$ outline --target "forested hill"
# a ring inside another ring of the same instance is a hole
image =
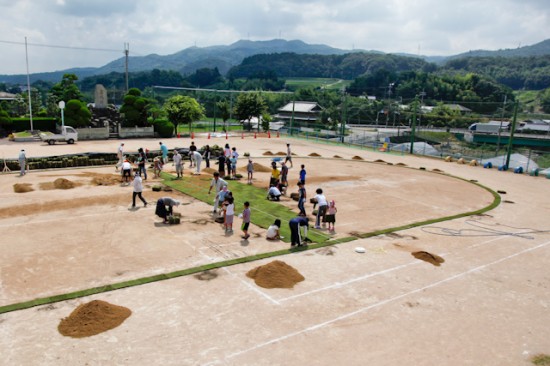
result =
[[[248,78],[268,72],[273,73],[278,77],[315,77],[353,79],[364,74],[373,73],[382,69],[394,72],[413,71],[435,71],[436,66],[418,58],[370,53],[362,53],[358,52],[341,55],[309,55],[292,53],[262,54],[246,57],[241,64],[230,69],[227,74],[228,78]]]
[[[487,76],[515,90],[524,88],[531,90],[538,90],[550,87],[550,54],[543,56],[519,57],[470,57],[450,60],[444,65],[442,70],[461,72],[470,72]]]

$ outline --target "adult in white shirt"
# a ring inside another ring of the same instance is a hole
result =
[[[26,167],[27,161],[26,154],[24,149],[22,149],[19,154],[18,161],[19,159],[20,169],[20,176],[22,176],[26,174]]]
[[[146,201],[142,196],[143,188],[142,179],[138,172],[136,172],[133,182],[133,192],[132,203],[132,207],[135,207],[136,199],[137,195],[144,204],[144,207],[148,206]]]
[[[228,186],[227,182],[220,178],[219,176],[219,172],[215,172],[213,173],[213,177],[208,193],[210,194],[213,188],[215,191],[216,195],[214,200],[214,204],[213,213],[216,213],[219,206],[219,193],[223,188],[224,186]]]
[[[314,198],[317,202],[318,208],[316,219],[316,223],[315,227],[316,229],[320,229],[320,220],[322,216],[323,220],[323,222],[326,214],[327,206],[328,204],[326,198],[323,194],[323,190],[319,187],[316,191],[316,196],[315,194]]]
[[[174,150],[173,161],[176,170],[177,178],[182,178],[183,176],[183,170],[182,157],[180,153],[176,150]]]
[[[279,201],[280,199],[281,194],[280,190],[276,187],[275,186],[271,186],[268,191],[268,193],[267,198],[272,200]]]
[[[196,169],[195,175],[196,174],[200,174],[202,160],[202,156],[198,151],[194,151],[192,152],[191,153],[191,161],[194,161]]]

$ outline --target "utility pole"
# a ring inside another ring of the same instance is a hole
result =
[[[500,125],[498,133],[497,141],[496,154],[498,154],[499,149],[500,145],[500,141],[501,135],[502,125],[504,117],[505,108],[507,99],[507,95],[504,96],[504,97],[502,113],[501,114],[501,118]]]
[[[125,47],[124,51],[125,57],[125,76],[126,94],[127,94],[129,90],[129,82],[128,71],[129,47],[129,43],[124,43],[124,47]]]
[[[344,106],[342,119],[341,124],[341,143],[344,143],[345,141],[345,130],[347,115],[347,97],[345,92],[344,91],[343,98]]]
[[[420,107],[418,123],[418,127],[420,128],[421,124],[421,119],[422,111],[421,109],[423,105],[423,98],[427,95],[425,91],[424,92],[424,88],[420,94],[421,98]]]
[[[28,97],[29,111],[31,132],[33,132],[33,121],[32,110],[31,93],[30,82],[28,57],[27,44],[27,37],[25,37],[25,41],[26,61],[27,79]]]
[[[392,88],[394,85],[394,83],[390,83],[388,86],[388,110],[386,116],[386,128],[388,128],[389,118],[389,116],[391,108],[391,96]]]
[[[506,167],[509,168],[510,157],[513,146],[513,139],[516,126],[517,117],[518,105],[519,104],[517,100],[516,101],[514,107],[514,111],[511,129],[509,138],[507,155],[506,162]]]
[[[416,121],[416,117],[418,102],[418,96],[415,96],[415,99],[413,103],[413,115],[411,125],[411,131],[410,150],[410,154],[414,154],[414,145],[415,137]]]
[[[291,137],[293,133],[292,127],[293,128],[294,117],[295,109],[295,98],[293,98],[292,105],[292,112],[290,124],[290,133]]]

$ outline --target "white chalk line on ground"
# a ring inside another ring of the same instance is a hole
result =
[[[264,292],[259,290],[256,285],[253,285],[249,282],[242,279],[241,276],[238,276],[230,271],[227,267],[223,267],[223,270],[234,278],[236,278],[243,284],[254,292],[260,295],[276,305],[280,305],[280,302],[270,296]]]
[[[225,359],[229,359],[261,348],[293,337],[302,334],[310,332],[324,327],[375,308],[382,306],[403,298],[460,278],[472,273],[478,271],[521,255],[544,247],[550,245],[550,240],[541,244],[535,246],[515,253],[502,258],[454,275],[408,292],[389,298],[351,312],[326,321],[305,328],[270,340],[241,351],[235,352],[226,356]]]

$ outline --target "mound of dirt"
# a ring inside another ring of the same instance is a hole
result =
[[[277,156],[286,156],[286,153],[284,152],[278,152],[274,154]]]
[[[364,160],[362,157],[358,156],[353,156],[352,159],[355,160]]]
[[[202,281],[209,281],[218,277],[218,273],[214,270],[207,270],[200,273],[194,275],[195,278]]]
[[[265,288],[293,288],[295,284],[304,280],[305,278],[294,268],[282,261],[276,260],[265,265],[254,268],[247,273],[247,277],[252,278],[258,286]]]
[[[75,187],[76,187],[76,183],[64,178],[57,178],[53,183],[54,188],[59,189],[71,189]]]
[[[17,183],[13,185],[14,192],[17,193],[25,193],[27,192],[34,191],[33,187],[32,189],[32,184],[28,183]]]
[[[434,172],[444,172],[442,170],[435,168],[431,170]]]
[[[262,154],[265,156],[272,156],[274,155],[271,151],[267,151]]]
[[[416,258],[427,262],[428,262],[434,265],[435,266],[440,266],[440,264],[445,262],[445,260],[441,257],[437,255],[424,251],[418,251],[410,253]]]
[[[318,154],[314,152],[310,154],[307,156],[314,157],[320,157],[322,156]]]
[[[397,163],[396,166],[408,166],[406,164],[402,163]]]
[[[124,322],[131,314],[131,310],[125,307],[114,305],[104,301],[99,300],[95,300],[88,303],[79,305],[67,318],[62,319],[58,326],[58,330],[62,335],[77,338],[92,336],[106,331],[115,328]]]
[[[115,185],[120,183],[121,179],[120,175],[112,174],[98,174],[92,177],[91,184],[99,186],[106,186]]]
[[[342,157],[338,155],[334,155],[333,158],[342,158]]]
[[[271,172],[272,169],[258,163],[253,163],[254,171],[255,172]],[[238,169],[241,171],[246,171],[246,166],[245,166],[241,168],[243,169]]]
[[[384,160],[378,159],[373,162],[387,163],[384,161]]]

